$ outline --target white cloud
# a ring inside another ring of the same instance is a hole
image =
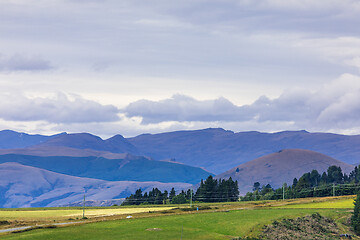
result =
[[[360,122],[360,77],[352,75],[346,74],[328,84],[327,84],[320,89],[312,91],[305,89],[288,89],[280,96],[274,99],[270,99],[264,96],[260,98],[252,104],[239,106],[235,105],[225,98],[220,98],[213,100],[197,100],[191,97],[180,95],[175,95],[169,99],[157,101],[141,100],[129,104],[123,111],[129,117],[141,117],[141,124],[146,125],[173,121],[178,122],[195,122],[222,125],[244,124],[248,126],[254,126],[255,129],[268,127],[272,124],[279,126],[283,124],[283,130],[289,129],[306,129],[318,131],[327,131],[336,129],[337,132],[350,131],[358,126]]]
[[[359,69],[360,72],[360,53],[359,56],[355,57],[354,57],[351,59],[345,60],[345,64],[350,65],[348,66],[353,66]]]
[[[221,121],[232,121],[236,120],[240,121],[249,119],[249,113],[244,113],[246,107],[242,110],[233,104],[228,100],[224,98],[220,98],[213,100],[200,101],[188,96],[177,94],[168,99],[162,100],[158,102],[146,100],[140,100],[129,104],[124,111],[128,117],[133,117],[138,116],[142,117],[142,123],[146,124],[151,123],[156,123],[170,121],[176,121],[180,122],[189,121],[200,121],[204,122]]]
[[[59,93],[50,98],[29,98],[21,94],[7,93],[2,93],[0,96],[1,105],[0,106],[0,118],[4,120],[13,121],[22,121],[26,122],[33,121],[45,121],[49,123],[79,123],[102,122],[109,122],[119,120],[118,110],[115,106],[109,105],[102,105],[94,101],[84,99],[79,96],[71,96],[71,98],[65,94]]]

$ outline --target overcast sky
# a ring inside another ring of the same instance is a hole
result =
[[[174,130],[219,127],[235,131],[257,130],[267,132],[304,129],[312,132],[317,131],[351,134],[360,134],[360,0],[329,0],[325,1],[303,0],[196,0],[143,0],[0,0],[0,129],[10,129],[31,133],[50,134],[60,132],[89,132],[105,138],[117,134],[132,136],[147,132],[154,133]]]

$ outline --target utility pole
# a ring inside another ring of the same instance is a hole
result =
[[[335,183],[333,183],[333,197],[335,197]]]
[[[283,202],[285,199],[285,184],[283,184]]]
[[[192,199],[193,191],[194,190],[190,189],[190,209],[192,206]]]
[[[83,220],[85,217],[85,189],[84,187],[84,192],[83,205]]]

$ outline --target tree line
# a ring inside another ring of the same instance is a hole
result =
[[[126,198],[122,205],[129,205],[152,204],[180,204],[187,203],[191,201],[202,202],[220,202],[237,201],[239,197],[238,183],[237,181],[233,181],[231,177],[227,180],[223,179],[215,179],[210,175],[204,182],[202,179],[200,185],[195,192],[190,189],[185,191],[183,190],[177,194],[173,187],[169,193],[166,189],[163,193],[157,188],[153,188],[151,191],[143,193],[141,188],[137,189],[135,193]]]
[[[350,174],[343,173],[341,167],[335,166],[329,166],[327,171],[320,174],[316,169],[304,174],[298,179],[294,177],[292,185],[289,186],[285,183],[281,188],[273,189],[270,184],[261,187],[259,182],[255,182],[253,186],[252,192],[248,192],[245,196],[241,198],[243,201],[262,200],[275,200],[284,198],[288,199],[293,198],[318,197],[348,195],[353,195],[358,193],[360,189],[360,174],[359,167],[356,166]]]

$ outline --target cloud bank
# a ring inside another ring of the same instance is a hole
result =
[[[0,118],[9,121],[45,121],[49,123],[80,123],[103,122],[110,122],[119,120],[118,110],[115,106],[109,105],[102,105],[94,101],[87,100],[79,96],[72,96],[71,98],[67,95],[60,93],[51,98],[29,98],[23,95],[10,93],[0,93],[0,99],[1,103],[0,108]]]
[[[353,75],[345,74],[335,81],[325,85],[320,90],[312,91],[305,89],[289,89],[277,98],[271,99],[265,96],[258,98],[253,104],[238,106],[223,97],[212,100],[204,100],[200,101],[188,96],[177,94],[168,99],[159,101],[141,100],[129,104],[123,111],[129,117],[141,117],[141,124],[153,124],[170,121],[181,122],[216,122],[220,123],[233,122],[240,124],[250,122],[260,124],[273,122],[278,124],[282,122],[287,124],[292,123],[293,127],[297,127],[305,129],[316,129],[321,130],[354,128],[358,126],[360,122],[360,78]]]

